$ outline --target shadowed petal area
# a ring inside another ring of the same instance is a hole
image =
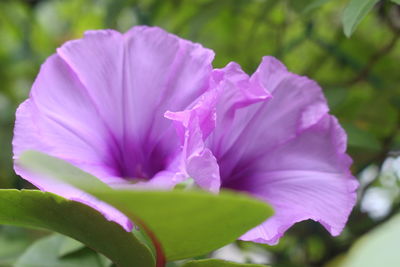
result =
[[[264,57],[259,67],[250,79],[250,86],[258,85],[273,96],[236,110],[235,114],[231,116],[230,124],[224,127],[217,127],[209,142],[213,152],[217,156],[221,171],[221,176],[224,182],[230,179],[245,165],[277,146],[296,136],[302,130],[317,122],[329,110],[320,88],[315,82],[287,71],[286,67],[273,57]],[[225,87],[225,91],[243,91],[243,84],[237,83]],[[217,107],[217,117],[227,117],[226,112]],[[217,106],[225,106],[226,101],[222,99]]]
[[[88,31],[82,39],[68,42],[58,49],[56,54],[52,56],[43,64],[31,90],[30,97],[17,110],[13,144],[15,159],[25,150],[37,150],[65,160],[100,178],[104,182],[116,187],[132,187],[132,185],[171,188],[185,177],[180,173],[178,158],[181,149],[181,145],[171,121],[162,116],[168,110],[175,111],[185,109],[207,90],[209,77],[212,69],[211,62],[214,55],[212,51],[168,33],[158,27],[135,27],[124,35],[112,30]],[[79,200],[100,210],[110,219],[119,222],[128,230],[129,224],[126,219],[121,220],[119,215],[113,216],[102,204],[72,188],[50,184],[44,179],[28,173],[15,166],[17,173],[41,189],[57,193],[65,197]]]

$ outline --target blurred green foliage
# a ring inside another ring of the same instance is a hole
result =
[[[349,1],[343,0],[217,0],[47,0],[1,0],[0,5],[0,165],[0,188],[14,188],[31,187],[15,175],[12,169],[12,159],[11,144],[15,110],[20,102],[27,98],[30,87],[43,61],[65,41],[81,37],[84,31],[91,29],[113,28],[123,32],[138,24],[156,25],[180,36],[202,44],[216,51],[215,67],[222,67],[230,61],[237,61],[249,73],[256,69],[263,55],[273,55],[285,63],[291,71],[308,76],[317,81],[323,88],[333,114],[337,116],[348,133],[349,141],[349,152],[354,160],[353,173],[368,176],[362,171],[373,166],[377,169],[361,187],[359,195],[360,202],[370,189],[398,188],[399,177],[395,177],[396,182],[388,186],[387,177],[379,169],[388,157],[399,157],[400,139],[400,7],[393,1],[369,1],[378,2],[364,18],[349,39],[344,34],[342,24],[344,11]],[[358,237],[390,218],[400,210],[398,189],[391,199],[389,210],[378,219],[361,210],[359,204],[355,209],[343,234],[337,238],[332,238],[316,223],[306,222],[295,225],[277,247],[261,246],[271,253],[272,266],[323,266],[348,249]],[[16,251],[26,243],[15,243]],[[8,237],[2,235],[0,241]]]

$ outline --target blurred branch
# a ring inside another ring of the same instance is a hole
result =
[[[322,39],[318,36],[314,34],[310,35],[309,39],[326,51],[329,56],[333,56],[338,62],[351,68],[354,70],[358,71],[362,68],[362,64],[353,58],[350,54],[345,51],[343,51],[338,47],[336,43],[328,42]],[[333,85],[329,85],[332,87],[339,87],[344,85],[342,84],[337,84]]]
[[[373,54],[365,65],[363,69],[353,78],[347,82],[344,83],[348,86],[355,84],[360,81],[365,80],[373,68],[376,63],[384,56],[390,53],[397,43],[400,37],[400,31],[397,30],[388,43],[375,53]]]
[[[393,50],[397,43],[400,37],[400,28],[395,25],[394,24],[391,19],[386,19],[385,21],[388,27],[393,34],[391,40],[384,46],[373,54],[365,65],[359,72],[355,77],[346,82],[345,83],[346,86],[350,86],[355,84],[359,82],[360,81],[365,80],[370,74],[373,68],[381,58],[388,54]]]
[[[313,77],[317,71],[321,69],[321,68],[328,60],[328,58],[332,55],[329,53],[323,53],[310,64],[309,64],[303,72],[306,76]],[[343,30],[339,27],[336,31],[334,35],[334,39],[333,39],[337,46],[339,46],[342,40],[344,40]]]

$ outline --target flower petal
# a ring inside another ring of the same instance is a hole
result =
[[[285,230],[296,222],[307,219],[319,220],[334,236],[340,233],[355,202],[355,190],[357,183],[349,172],[350,160],[345,153],[346,145],[346,136],[334,117],[327,114],[328,110],[326,101],[319,86],[309,79],[288,72],[282,63],[271,57],[265,57],[257,70],[248,80],[238,66],[229,65],[221,71],[219,83],[217,87],[218,95],[216,104],[216,127],[205,142],[217,159],[220,169],[221,187],[248,192],[270,203],[276,209],[276,215],[257,228],[244,235],[243,239],[272,244],[276,243]],[[252,98],[240,98],[246,91],[256,92]],[[270,91],[272,98],[267,95]]]
[[[91,101],[82,85],[66,63],[57,55],[53,55],[44,63],[31,91],[30,97],[17,109],[13,143],[14,157],[17,158],[24,150],[38,150],[66,160],[88,171],[97,176],[104,178],[107,183],[107,178],[116,175],[113,171],[113,160],[109,145],[110,137],[107,130],[102,121],[98,119],[99,115],[96,108]]]
[[[121,175],[135,177],[138,171],[151,178],[173,161],[179,144],[170,121],[163,117],[164,112],[168,110],[181,110],[185,108],[206,90],[208,76],[212,69],[211,62],[214,55],[212,51],[168,33],[157,27],[134,27],[134,28],[123,35],[113,31],[95,31],[86,33],[85,38],[68,43],[57,51],[77,74],[90,93],[99,110],[101,117],[112,131],[114,137],[120,148],[120,161],[123,168]]]
[[[286,67],[273,57],[264,57],[262,62],[250,79],[251,86],[258,85],[271,94],[273,98],[266,98],[245,108],[237,110],[230,126],[217,128],[213,136],[212,150],[215,154],[221,167],[221,175],[223,180],[230,179],[238,170],[234,167],[242,168],[242,164],[246,165],[250,161],[265,153],[272,148],[293,138],[304,129],[311,126],[329,111],[320,87],[315,82],[287,71]],[[244,85],[236,83],[236,92]],[[218,105],[225,105],[222,100]],[[222,115],[217,113],[217,117]]]
[[[13,143],[15,159],[25,150],[37,150],[61,158],[98,177],[104,182],[116,187],[131,187],[125,178],[137,178],[154,179],[149,185],[157,187],[171,187],[182,180],[181,174],[177,172],[176,159],[180,149],[180,144],[171,122],[162,116],[166,110],[183,110],[207,89],[207,83],[212,67],[213,52],[199,45],[181,39],[158,28],[136,27],[124,35],[112,30],[90,31],[81,39],[68,42],[58,49],[56,54],[52,56],[44,63],[31,91],[30,97],[18,109]],[[126,218],[122,220],[106,207],[81,192],[67,186],[50,184],[40,177],[26,172],[15,165],[16,172],[41,189],[57,193],[67,198],[78,200],[99,208],[107,217],[122,224],[128,229]]]
[[[239,174],[243,178],[238,178],[227,187],[248,192],[271,204],[275,210],[275,215],[261,225],[245,234],[241,239],[271,244],[276,244],[285,231],[295,223],[304,220],[311,219],[319,222],[333,235],[340,234],[356,201],[356,189],[358,184],[349,171],[351,160],[345,153],[346,145],[346,135],[333,116],[325,115],[318,123],[305,130],[297,137],[271,151]]]

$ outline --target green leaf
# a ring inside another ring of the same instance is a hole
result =
[[[392,2],[393,2],[400,5],[400,0],[392,0]]]
[[[400,233],[400,213],[390,220],[364,236],[354,244],[340,266],[341,267],[375,267],[379,266],[390,267],[398,267],[400,262],[400,255],[398,251],[399,247]]]
[[[368,14],[379,0],[350,0],[350,2],[345,9],[343,14],[342,21],[344,28],[344,32],[347,37],[350,37],[363,18]]]
[[[108,262],[98,254],[92,250],[85,248],[67,257],[61,257],[58,255],[63,243],[66,240],[64,236],[58,235],[52,235],[34,242],[17,261],[14,266],[17,267],[68,267],[76,266],[87,267],[106,267],[110,266],[110,262]]]
[[[203,259],[205,260],[200,260],[190,261],[184,264],[182,267],[266,267],[266,265],[252,264],[246,264],[230,262],[222,260],[214,259]]]
[[[216,195],[201,191],[147,191],[113,190],[104,185],[92,186],[96,183],[102,183],[98,179],[90,175],[62,160],[38,152],[30,151],[23,154],[18,163],[25,168],[47,177],[52,177],[57,180],[68,183],[89,193],[121,210],[135,222],[151,231],[160,243],[168,260],[178,260],[205,254],[234,241],[247,231],[263,222],[273,214],[272,208],[265,203],[241,194],[226,192]]]
[[[219,195],[215,195],[204,192],[188,191],[167,191],[163,192],[151,191],[130,191],[122,191],[92,192],[92,194],[118,208],[136,222],[136,216],[151,229],[164,248],[167,259],[172,260],[183,259],[201,255],[212,251],[234,241],[248,230],[256,226],[272,215],[272,209],[265,204],[249,197],[229,192],[223,192]]]
[[[120,266],[155,266],[154,260],[148,247],[135,238],[133,234],[127,232],[117,224],[109,221],[97,211],[79,202],[70,201],[50,193],[43,192],[36,190],[24,190],[4,189],[0,191],[0,224],[14,225],[28,227],[35,227],[47,229],[58,232],[76,239],[111,259],[112,261]]]

